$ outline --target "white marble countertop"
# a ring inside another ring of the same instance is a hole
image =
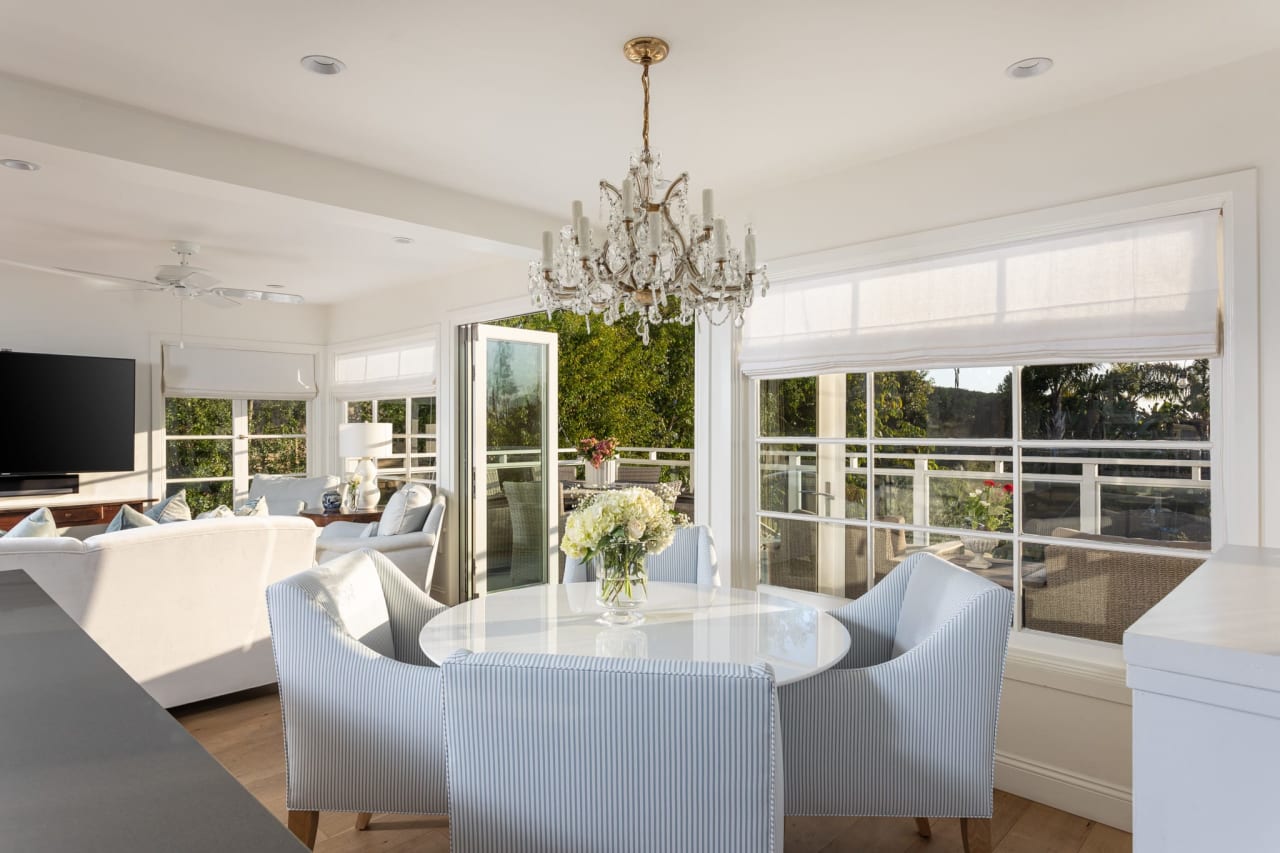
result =
[[[846,655],[851,641],[845,628],[831,616],[808,603],[756,591],[702,587],[690,584],[649,582],[649,601],[642,609],[646,620],[638,626],[611,627],[596,621],[603,609],[596,601],[594,582],[534,586],[490,594],[450,609],[428,623],[420,634],[421,647],[432,660],[440,663],[454,651],[463,648],[478,652],[523,652],[595,656],[714,661],[750,664],[763,659],[773,667],[777,683],[784,684],[813,675],[834,665]]]
[[[1225,546],[1129,628],[1124,637],[1125,658],[1127,665],[1280,693],[1280,550],[1240,546]]]

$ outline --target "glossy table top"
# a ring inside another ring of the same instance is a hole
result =
[[[304,853],[306,848],[101,649],[24,571],[0,571],[0,850],[28,853],[82,851],[145,853],[200,853],[231,850],[261,853]]]
[[[806,603],[756,591],[701,587],[689,584],[649,582],[649,602],[641,608],[646,620],[638,626],[610,627],[596,621],[603,610],[595,597],[595,582],[541,585],[494,593],[456,606],[427,623],[419,638],[424,652],[438,664],[459,648],[480,652],[514,652],[750,663],[762,660],[773,666],[777,683],[785,684],[819,673],[841,660],[849,649],[850,637],[842,625],[828,614]]]

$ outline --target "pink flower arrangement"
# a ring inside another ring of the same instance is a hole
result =
[[[618,444],[617,439],[610,437],[599,439],[592,436],[578,441],[578,452],[595,468],[599,468],[601,463],[614,457]]]

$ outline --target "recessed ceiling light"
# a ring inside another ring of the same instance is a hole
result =
[[[414,238],[409,237],[405,236],[396,236],[392,238],[395,243],[405,245],[411,244],[415,242]]]
[[[1024,78],[1038,76],[1047,72],[1053,67],[1054,63],[1052,59],[1047,57],[1032,57],[1017,61],[1007,67],[1005,73],[1012,78]]]
[[[342,60],[329,56],[316,54],[304,56],[300,61],[304,68],[315,73],[325,75],[335,75],[341,73],[346,67]]]
[[[0,166],[21,171],[36,171],[40,169],[40,165],[33,162],[19,159],[0,159]]]

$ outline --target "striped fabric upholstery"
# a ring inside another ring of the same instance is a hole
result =
[[[269,586],[267,599],[284,722],[287,775],[287,806],[291,810],[437,814],[447,813],[442,720],[442,677],[418,646],[418,634],[427,621],[447,609],[420,590],[382,554],[367,550],[348,554]],[[379,654],[345,631],[321,602],[328,589],[327,576],[340,572],[373,575],[384,598],[395,657]]]
[[[672,544],[660,554],[646,556],[646,570],[650,580],[666,582],[695,583],[699,585],[717,587],[721,585],[713,537],[709,528],[704,525],[696,525],[676,529]],[[563,580],[566,583],[596,580],[595,565],[586,564],[575,558],[566,556]]]
[[[892,816],[989,818],[991,814],[997,717],[1013,602],[1011,592],[928,553],[910,556],[868,594],[830,613],[851,631],[851,651],[837,668],[779,689],[788,784],[786,813],[796,815]],[[919,637],[919,641],[895,654],[895,644]]]
[[[655,851],[746,853],[782,850],[782,789],[776,693],[770,666],[499,653],[477,654],[461,651],[443,664],[452,850],[456,853],[648,853]]]

